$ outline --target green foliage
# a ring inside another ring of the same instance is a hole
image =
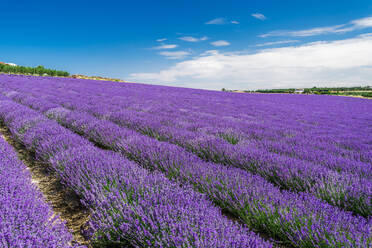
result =
[[[359,96],[372,98],[372,92],[345,92],[341,94],[347,95],[350,95]]]
[[[367,97],[372,98],[372,87],[368,86],[362,87],[363,86],[359,86],[357,87],[319,87],[305,88],[302,94],[306,94],[327,95],[349,95]],[[244,91],[247,92],[268,93],[294,93],[296,89],[266,89],[264,90],[248,91]]]
[[[7,73],[21,74],[32,75],[37,75],[44,76],[42,75],[53,76],[57,76],[64,77],[69,76],[69,72],[51,69],[44,68],[43,66],[32,67],[20,66],[13,66],[5,64],[0,64],[0,72]]]
[[[368,91],[372,90],[372,88],[368,86],[364,87],[359,86],[355,87],[324,87],[316,88],[318,87],[308,88],[308,90],[322,92],[326,91],[330,91],[334,92],[334,91],[338,92],[351,91]]]
[[[295,89],[266,89],[264,90],[257,90],[254,92],[263,93],[294,93],[295,91]]]
[[[361,96],[366,97],[372,98],[372,92],[364,92],[366,93],[361,93]]]

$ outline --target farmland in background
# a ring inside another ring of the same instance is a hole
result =
[[[328,95],[352,96],[368,98],[372,98],[372,87],[370,86],[363,86],[365,87],[359,86],[361,87],[316,87],[300,89],[291,88],[287,89],[264,89],[252,91],[240,91],[238,92],[253,93],[278,93],[295,94],[293,93],[300,94],[305,94]],[[223,91],[228,91],[225,89],[223,89]],[[231,91],[234,92],[236,91]]]

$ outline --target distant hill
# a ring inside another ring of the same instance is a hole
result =
[[[89,76],[77,74],[76,75],[72,75],[68,77],[74,78],[81,79],[100,80],[105,81],[112,81],[121,82],[125,82],[124,80],[112,78],[109,78],[97,76]]]

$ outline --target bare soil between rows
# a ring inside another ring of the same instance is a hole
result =
[[[84,237],[83,233],[86,228],[86,224],[89,219],[89,211],[82,205],[78,196],[71,190],[63,186],[54,172],[50,170],[46,164],[35,159],[34,155],[26,150],[22,144],[14,140],[8,128],[0,123],[0,133],[10,145],[12,145],[16,152],[20,160],[24,163],[31,173],[33,181],[43,194],[47,203],[51,205],[55,214],[59,215],[62,220],[66,222],[66,225],[74,237],[72,244],[83,245],[87,246],[88,248],[97,247],[97,245],[93,245]],[[272,241],[277,248],[290,248],[291,246],[270,238],[266,233],[258,232],[258,233],[263,239]],[[222,210],[223,215],[232,220],[242,223],[238,218],[226,210]],[[99,146],[95,142],[94,144],[102,149],[107,149],[109,148]]]
[[[46,164],[36,160],[33,154],[27,151],[22,144],[14,140],[8,128],[0,124],[0,133],[9,144],[12,145],[17,153],[19,159],[24,163],[31,174],[33,183],[37,186],[44,196],[45,200],[52,208],[55,214],[60,216],[61,220],[65,221],[66,225],[72,234],[74,238],[71,245],[86,245],[87,247],[91,247],[88,241],[84,237],[82,233],[86,228],[86,224],[89,219],[89,211],[82,205],[78,196],[71,190],[63,186],[55,173],[50,170]]]

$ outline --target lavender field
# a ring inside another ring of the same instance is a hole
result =
[[[17,158],[15,151],[4,139],[0,139],[0,247],[260,247],[372,247],[372,100],[335,96],[278,94],[245,94],[137,84],[65,78],[10,75],[0,75],[0,122],[5,134],[19,144],[37,161],[54,173],[63,186],[74,193],[89,214],[89,220],[80,228],[86,242],[77,242],[65,224],[65,220],[56,214],[31,180],[25,164]]]

